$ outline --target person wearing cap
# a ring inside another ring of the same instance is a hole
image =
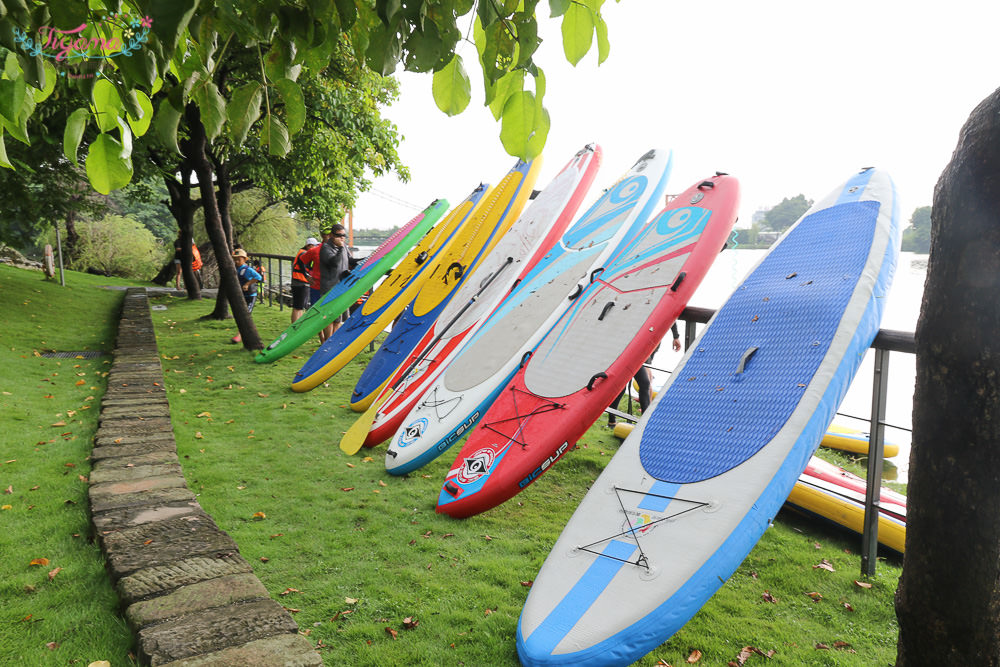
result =
[[[355,263],[346,242],[346,228],[338,223],[331,226],[329,237],[325,238],[320,250],[321,282],[320,293],[324,294],[336,285],[344,275],[348,273]],[[344,319],[343,314],[339,314],[320,334],[321,339],[325,340],[337,330]]]
[[[318,247],[321,242],[313,237],[309,237],[304,245],[296,254],[292,263],[292,281],[291,286],[292,300],[291,319],[293,323],[304,314],[305,309],[311,304],[310,293],[310,284],[312,280],[312,271],[314,267],[318,274]],[[317,251],[308,262],[306,257],[314,247]]]
[[[262,280],[262,276],[249,265],[247,252],[241,248],[233,251],[233,256],[237,269],[237,274],[247,305],[249,311],[252,312],[257,296],[257,283]]]

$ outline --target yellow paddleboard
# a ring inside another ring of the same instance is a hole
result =
[[[407,362],[410,354],[432,327],[447,325],[436,321],[452,296],[467,279],[476,280],[474,272],[508,229],[519,217],[528,201],[542,164],[542,158],[537,158],[529,164],[519,162],[480,202],[445,250],[440,253],[438,268],[428,276],[416,296],[376,355],[372,358],[357,384],[350,400],[351,409],[364,413],[400,367]]]
[[[458,237],[457,233],[471,218],[471,214],[479,202],[484,201],[492,189],[488,186],[479,186],[469,197],[451,211],[426,235],[373,292],[359,311],[355,312],[342,327],[321,346],[295,375],[291,388],[297,392],[305,392],[317,386],[339,371],[354,358],[406,308],[429,277],[441,269],[443,254]]]

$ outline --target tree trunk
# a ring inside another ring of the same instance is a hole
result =
[[[227,247],[232,251],[234,242],[233,230],[231,220],[231,208],[232,192],[225,163],[221,163],[210,155],[212,162],[215,167],[219,186],[217,196],[220,218],[227,242]],[[215,309],[210,317],[214,319],[225,319],[229,317],[228,303],[224,291],[220,289],[217,294]]]
[[[172,177],[166,177],[165,181],[170,198],[170,209],[177,222],[179,230],[179,241],[182,250],[181,267],[184,282],[189,299],[196,300],[201,299],[201,290],[192,268],[193,254],[192,250],[194,206],[190,195],[191,185],[190,178],[192,169],[188,162],[180,164],[181,184]]]
[[[206,229],[211,240],[219,269],[220,277],[219,291],[225,294],[235,319],[245,348],[252,350],[263,350],[263,345],[246,304],[237,276],[236,270],[221,222],[213,180],[213,172],[212,165],[207,155],[207,137],[196,105],[188,104],[186,114],[190,136],[186,146],[191,150],[187,156],[197,176],[205,218]]]
[[[905,561],[896,598],[899,633],[897,665],[971,665],[993,667],[1000,665],[1000,521],[995,517],[1000,504],[1000,293],[1000,111],[1000,89],[975,108],[960,135],[958,145],[935,190],[932,214],[931,250],[921,311],[916,331],[917,354]]]

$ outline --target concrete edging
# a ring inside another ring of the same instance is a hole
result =
[[[215,524],[187,487],[178,461],[146,288],[128,288],[125,296],[113,358],[94,443],[89,493],[92,522],[130,626],[136,633],[139,660],[149,665],[174,667],[321,666],[322,660],[286,610],[270,597],[229,535]]]

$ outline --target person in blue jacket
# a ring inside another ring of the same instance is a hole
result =
[[[233,256],[237,269],[237,274],[247,305],[249,311],[252,312],[258,292],[257,285],[262,279],[260,273],[253,269],[248,262],[248,254],[241,248],[234,251]]]

